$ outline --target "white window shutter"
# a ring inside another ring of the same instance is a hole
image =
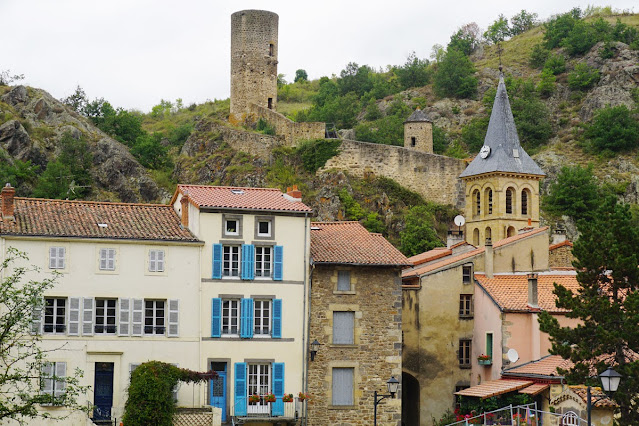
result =
[[[53,381],[52,377],[54,376],[54,363],[48,362],[42,364],[41,380],[42,384],[42,394],[53,394]]]
[[[179,337],[179,300],[173,299],[168,301],[169,308],[168,315],[168,337]]]
[[[100,261],[99,269],[102,270],[106,270],[107,268],[107,249],[100,249],[99,254],[99,263]]]
[[[65,267],[65,248],[63,247],[58,247],[57,266],[58,269],[64,269]]]
[[[157,250],[150,250],[149,253],[149,272],[157,272],[156,257]]]
[[[126,298],[119,298],[119,336],[128,336],[130,333],[130,299]]]
[[[68,325],[67,334],[70,336],[79,336],[80,318],[80,298],[76,297],[70,297],[69,300],[69,307],[68,314],[69,316],[68,321]]]
[[[49,268],[54,270],[57,266],[57,248],[55,247],[50,247],[49,252]]]
[[[144,316],[144,303],[143,299],[132,299],[132,305],[133,303],[132,312],[132,327],[131,336],[142,336]]]
[[[94,313],[94,298],[83,298],[83,304],[82,327],[82,334],[88,336],[93,335]]]
[[[55,382],[55,390],[54,397],[57,399],[63,397],[66,389],[66,362],[55,362],[55,375],[57,380]]]
[[[108,255],[107,262],[107,269],[110,270],[115,270],[115,249],[108,249],[107,251]]]
[[[39,301],[37,305],[33,306],[32,315],[31,330],[31,334],[37,335],[42,334],[43,313],[42,302],[43,301]]]
[[[158,250],[157,252],[156,265],[156,272],[164,272],[164,250]]]

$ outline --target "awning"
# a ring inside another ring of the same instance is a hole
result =
[[[519,393],[528,394],[534,396],[544,391],[549,388],[550,384],[537,383],[527,387],[519,390]]]
[[[477,397],[484,399],[519,390],[530,386],[535,383],[531,381],[517,380],[508,380],[500,379],[482,383],[482,384],[465,389],[455,393],[455,395],[473,397]]]

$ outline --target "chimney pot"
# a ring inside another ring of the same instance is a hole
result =
[[[1,209],[0,207],[2,218],[3,220],[8,219],[14,219],[14,205],[15,189],[9,184],[11,183],[7,183],[2,189],[0,193],[2,198],[1,203]]]
[[[301,201],[302,197],[302,192],[299,190],[297,185],[293,185],[292,187],[288,187],[287,190],[287,195],[294,199],[296,199],[296,201]]]
[[[491,238],[486,238],[485,243],[485,254],[484,259],[485,273],[488,279],[493,278],[494,274],[494,255],[492,242]]]

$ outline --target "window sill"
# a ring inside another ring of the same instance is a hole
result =
[[[329,348],[344,349],[355,349],[359,347],[359,345],[353,344],[337,344],[333,343],[328,345]]]
[[[472,320],[474,317],[474,315],[461,315],[460,314],[459,319],[464,320]]]
[[[459,367],[461,369],[470,369],[472,368],[471,364],[460,364]]]
[[[330,410],[358,410],[361,408],[355,405],[329,405],[327,408]]]
[[[348,290],[349,291],[343,290],[337,290],[333,291],[333,294],[338,295],[355,295],[357,294],[356,291]]]

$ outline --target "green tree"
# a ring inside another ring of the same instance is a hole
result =
[[[16,195],[19,196],[26,197],[31,196],[31,192],[38,178],[39,165],[33,165],[30,160],[24,161],[18,160],[14,160],[11,162],[6,159],[0,162],[0,182],[7,183],[11,183],[16,189]]]
[[[297,83],[299,81],[306,81],[308,80],[308,76],[306,71],[303,69],[297,69],[296,72],[294,80],[294,83]]]
[[[566,166],[562,168],[555,181],[551,183],[548,195],[542,198],[542,207],[544,211],[555,216],[561,216],[565,215],[570,217],[575,221],[582,220],[591,220],[595,214],[601,199],[601,190],[593,174],[593,166],[584,167],[578,166]]]
[[[73,93],[67,97],[61,100],[64,104],[68,106],[78,113],[82,113],[86,107],[89,101],[83,89],[78,85]]]
[[[474,75],[475,69],[471,61],[465,54],[458,50],[454,49],[449,49],[445,56],[439,64],[434,76],[434,89],[438,96],[443,97],[470,98],[476,95],[478,80]]]
[[[168,155],[168,149],[163,143],[163,134],[158,132],[152,134],[148,134],[138,137],[135,144],[131,149],[131,152],[144,167],[155,169],[159,169],[171,167],[172,163]]]
[[[416,56],[415,52],[411,52],[408,57],[406,62],[402,67],[398,67],[394,70],[399,79],[402,89],[407,89],[415,87],[420,87],[426,85],[430,81],[429,61],[425,59],[420,59]]]
[[[12,74],[10,70],[6,69],[7,70],[1,70],[0,73],[0,86],[8,86],[15,82],[25,79],[24,74]]]
[[[0,418],[4,423],[11,419],[22,424],[29,419],[40,417],[56,417],[40,407],[48,405],[64,406],[72,411],[85,409],[78,402],[79,397],[88,390],[78,385],[78,378],[82,376],[82,371],[68,372],[66,378],[47,374],[48,358],[55,356],[57,348],[53,350],[42,350],[41,345],[41,336],[33,332],[32,315],[43,307],[45,293],[54,287],[57,276],[49,276],[41,280],[37,278],[38,268],[24,265],[28,260],[25,254],[8,247],[0,264],[0,341],[0,356],[2,360],[0,379],[2,394],[0,401]],[[55,395],[41,392],[41,384],[45,380],[64,381],[65,393]]]
[[[556,85],[556,78],[550,69],[544,69],[540,76],[540,80],[537,86],[537,90],[541,96],[545,97],[549,97],[554,93]]]
[[[542,68],[546,62],[549,56],[550,52],[543,44],[539,43],[534,46],[531,55],[529,63],[532,67],[537,68]]]
[[[550,49],[560,47],[563,41],[569,34],[574,26],[580,19],[582,14],[580,8],[573,8],[570,12],[556,16],[548,21],[544,26],[545,29],[544,38],[546,42],[546,46]]]
[[[508,20],[503,14],[500,14],[497,20],[492,23],[484,33],[484,38],[490,42],[496,44],[502,41],[509,37],[510,31]]]
[[[341,95],[345,95],[351,92],[355,93],[360,97],[373,88],[373,83],[371,75],[374,71],[366,65],[359,66],[357,63],[351,62],[340,73],[340,78],[336,81]]]
[[[538,20],[538,13],[529,13],[525,10],[521,10],[520,12],[512,17],[510,21],[511,24],[510,33],[511,36],[515,36],[531,29],[537,24]]]
[[[564,39],[561,44],[570,56],[582,55],[589,51],[598,41],[597,33],[595,29],[591,24],[581,20],[577,20],[570,31]]]
[[[484,144],[486,134],[489,120],[488,116],[483,117],[473,118],[469,123],[462,127],[461,135],[461,139],[464,143],[470,152],[477,153]]]
[[[639,123],[630,110],[624,105],[612,107],[608,106],[597,111],[590,125],[586,127],[584,135],[590,148],[597,151],[607,151],[616,152],[625,151],[636,148],[639,144]]]
[[[480,43],[481,32],[478,25],[473,22],[463,26],[455,33],[451,36],[450,41],[447,47],[447,51],[454,50],[458,50],[468,56],[474,52]]]
[[[405,228],[400,233],[400,251],[407,256],[412,256],[432,249],[443,245],[437,234],[434,225],[434,218],[428,207],[424,205],[419,205],[411,207],[406,215],[405,222]]]
[[[543,68],[545,70],[549,70],[553,75],[557,75],[565,72],[566,66],[566,62],[564,57],[560,54],[550,54],[547,58]]]
[[[592,87],[599,81],[600,75],[599,71],[595,68],[591,67],[585,63],[579,63],[575,65],[575,69],[568,74],[568,85],[573,90],[586,90]]]
[[[622,425],[639,425],[639,411],[636,401],[639,384],[639,362],[631,356],[639,352],[639,269],[639,230],[632,222],[631,214],[627,205],[619,204],[615,197],[606,197],[592,219],[579,221],[580,238],[574,243],[573,251],[579,289],[575,292],[555,283],[556,307],[567,310],[566,317],[578,320],[579,325],[562,327],[556,318],[546,312],[541,313],[539,319],[541,330],[549,334],[552,347],[550,352],[571,360],[575,365],[565,374],[569,383],[597,383],[593,373],[600,373],[610,366],[623,376],[618,391],[611,396],[619,404],[621,416],[618,421]]]

